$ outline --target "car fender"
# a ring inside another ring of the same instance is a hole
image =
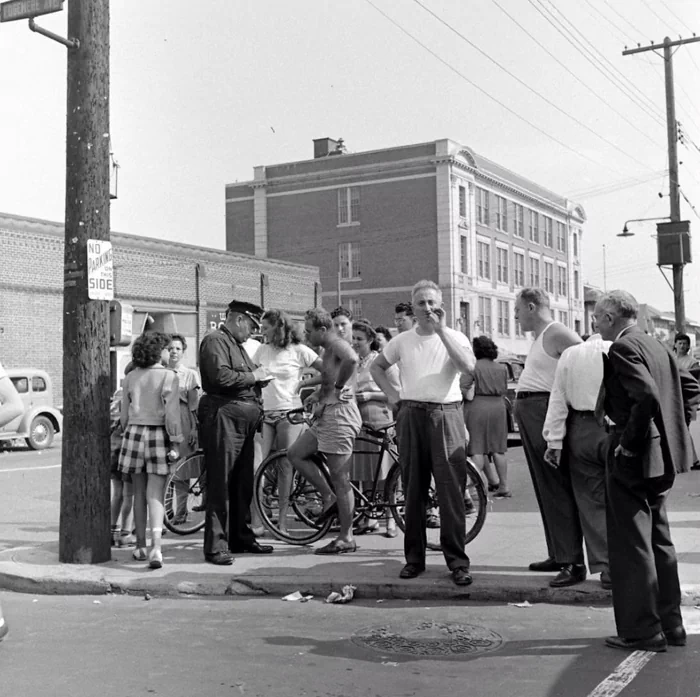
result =
[[[17,430],[18,433],[28,433],[32,422],[37,416],[46,416],[51,420],[57,433],[62,431],[63,416],[57,409],[44,405],[30,408],[26,411]]]

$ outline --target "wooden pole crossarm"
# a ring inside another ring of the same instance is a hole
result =
[[[686,39],[681,39],[673,41],[667,38],[664,43],[658,44],[654,44],[644,47],[640,47],[631,49],[627,49],[622,52],[622,56],[640,53],[652,50],[661,50],[668,46],[669,47],[678,46],[691,43],[698,42],[700,41],[700,37],[694,37],[696,36]]]

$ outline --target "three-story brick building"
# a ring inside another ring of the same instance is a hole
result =
[[[254,168],[254,180],[226,186],[226,222],[227,250],[319,266],[325,306],[342,304],[375,323],[390,324],[395,303],[409,299],[413,283],[422,277],[436,280],[442,289],[450,324],[471,336],[488,333],[504,349],[524,354],[528,344],[514,319],[514,298],[522,286],[540,286],[549,292],[556,319],[581,332],[583,317],[583,290],[580,264],[583,227],[586,217],[582,207],[518,175],[449,139],[360,153],[345,154],[342,142],[326,138],[314,141],[315,159]]]

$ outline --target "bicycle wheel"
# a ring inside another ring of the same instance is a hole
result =
[[[200,452],[195,452],[177,463],[166,479],[165,486],[164,511],[164,523],[167,529],[178,535],[186,535],[194,533],[202,529],[205,523],[205,511],[206,473],[204,467],[204,455]]]
[[[488,500],[485,486],[478,470],[468,458],[465,463],[467,476],[465,492],[466,518],[466,543],[472,542],[483,528],[486,516]],[[386,497],[391,505],[391,510],[398,527],[405,533],[405,501],[400,468],[396,464],[391,470],[385,486]],[[426,534],[428,548],[432,550],[440,550],[440,528],[439,507],[434,482],[431,482],[428,498],[427,507],[428,516]]]
[[[293,545],[303,545],[312,543],[322,538],[329,530],[333,521],[328,520],[319,526],[314,522],[323,509],[322,497],[315,487],[293,468],[286,455],[286,449],[272,454],[260,465],[255,477],[254,494],[264,527],[276,538]],[[320,462],[319,470],[330,486],[330,479],[325,469]],[[280,486],[285,487],[289,493],[280,492]]]

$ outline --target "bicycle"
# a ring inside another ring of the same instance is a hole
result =
[[[269,454],[255,474],[254,497],[264,526],[275,538],[293,545],[306,545],[317,541],[326,535],[334,524],[333,518],[317,524],[317,519],[323,510],[321,494],[288,462],[286,449]],[[362,516],[375,520],[382,519],[390,512],[400,530],[405,533],[405,503],[397,447],[393,433],[393,423],[377,429],[364,423],[362,430],[356,439],[353,454],[377,454],[377,463],[371,489],[365,492],[352,483],[355,499],[355,524]],[[475,465],[468,458],[465,462],[467,473],[465,500],[471,503],[467,518],[467,543],[473,540],[483,528],[487,511],[488,498],[484,481]],[[291,484],[286,506],[280,506],[279,479],[284,470],[287,481],[291,472]],[[291,424],[311,423],[311,416],[301,408],[286,414]],[[440,551],[439,530],[427,528],[428,548]],[[330,475],[323,456],[320,452],[314,459],[327,483],[331,486]],[[392,462],[382,491],[379,484],[384,456],[390,457]],[[431,484],[427,508],[438,508],[437,495]],[[285,516],[280,521],[280,513]]]
[[[167,529],[177,535],[186,535],[195,533],[202,529],[205,524],[206,473],[204,465],[204,457],[202,449],[192,453],[178,462],[167,477],[165,484],[164,511],[164,524]]]

